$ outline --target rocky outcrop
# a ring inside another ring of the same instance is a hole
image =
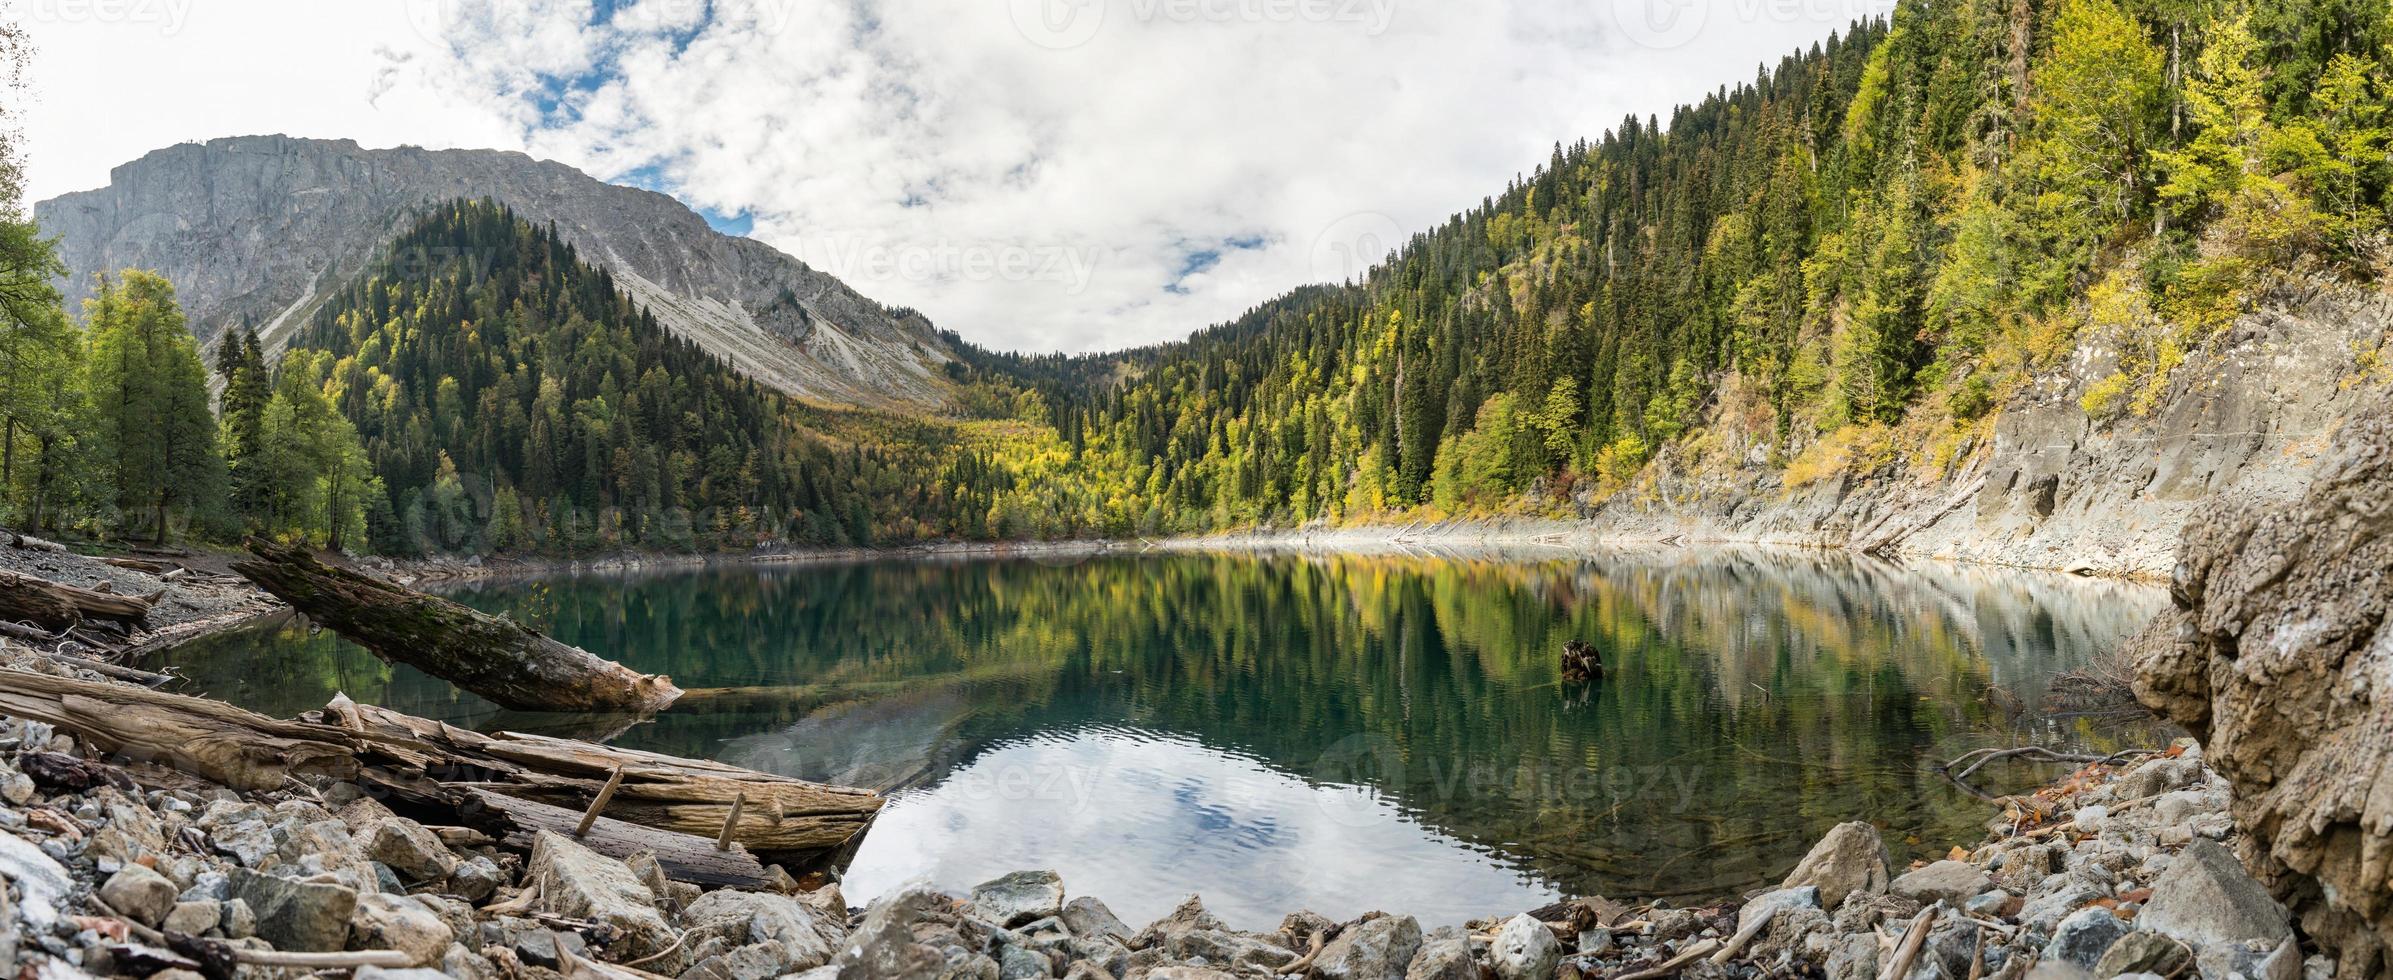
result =
[[[2233,785],[2233,819],[2247,833],[2241,856],[2297,913],[2307,934],[2338,952],[2338,977],[2370,977],[2393,969],[2393,774],[2393,511],[2393,405],[2380,404],[2345,427],[2308,490],[2292,503],[2226,502],[2189,523],[2170,589],[2175,606],[2132,641],[2140,699],[2203,738],[2212,766]]]
[[[2291,280],[2261,291],[2245,315],[2188,354],[2148,416],[2091,420],[2080,403],[2088,387],[2114,371],[2116,356],[2089,343],[2001,407],[1990,434],[1955,446],[1951,467],[1930,480],[1917,460],[1899,456],[1872,472],[1838,475],[1790,488],[1773,460],[1803,448],[1774,445],[1775,431],[1747,432],[1722,408],[1700,445],[1672,447],[1637,482],[1588,511],[1590,537],[1787,544],[2117,575],[2164,576],[2173,563],[2179,531],[2213,498],[2290,501],[2306,486],[2333,432],[2353,413],[2388,396],[2381,369],[2370,371],[2359,359],[2387,345],[2393,307],[2384,294]]]
[[[269,348],[278,351],[329,294],[355,276],[425,205],[458,198],[493,198],[534,223],[554,223],[562,237],[653,311],[661,322],[779,391],[827,402],[872,405],[937,404],[945,400],[947,348],[924,318],[868,300],[840,282],[759,241],[717,233],[697,214],[664,194],[602,182],[569,167],[518,153],[480,150],[364,149],[354,142],[253,135],[171,146],[113,169],[109,186],[39,202],[34,215],[45,232],[59,236],[70,310],[91,292],[92,275],[134,266],[159,271],[175,283],[194,330],[204,342],[228,326],[254,320]]]

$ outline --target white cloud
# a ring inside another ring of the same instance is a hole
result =
[[[1470,206],[1545,159],[1552,144],[1594,137],[1626,115],[1660,114],[1883,4],[1883,0],[714,0],[641,0],[596,14],[587,0],[403,0],[385,5],[211,0],[87,0],[190,6],[181,28],[35,19],[44,103],[31,122],[37,195],[101,183],[106,167],[173,140],[273,131],[391,143],[528,149],[611,178],[659,184],[696,206],[755,218],[754,234],[888,302],[913,306],[970,338],[1002,348],[1097,350],[1175,338],[1301,284],[1354,271],[1405,235]]]

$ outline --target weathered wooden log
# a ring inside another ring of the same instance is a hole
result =
[[[235,563],[233,568],[262,588],[384,659],[409,664],[510,709],[561,711],[657,711],[669,705],[682,694],[666,676],[642,674],[553,639],[532,628],[319,561],[304,549],[252,540],[250,549],[257,559]]]
[[[0,714],[47,722],[124,761],[154,763],[242,790],[274,789],[296,775],[349,779],[502,841],[528,840],[537,828],[572,833],[589,803],[618,766],[624,781],[584,841],[604,853],[651,850],[686,867],[694,882],[759,884],[763,878],[761,859],[800,874],[844,861],[884,800],[875,793],[761,773],[723,764],[515,733],[483,734],[338,698],[325,709],[282,722],[211,700],[118,685],[0,668]],[[741,797],[782,819],[751,818],[738,821],[728,852],[714,847],[733,801]]]
[[[87,617],[135,625],[143,623],[156,600],[155,596],[125,596],[68,585],[32,576],[0,571],[0,618],[30,621],[53,630],[64,629]]]
[[[11,669],[0,670],[0,714],[48,723],[88,741],[110,755],[157,763],[240,790],[272,790],[294,775],[355,776],[358,763],[349,740],[336,729],[299,722],[282,722],[219,702],[107,682],[87,681]]]
[[[98,560],[107,565],[141,572],[154,575],[159,575],[181,568],[168,562],[122,557],[103,557]]]
[[[569,833],[618,767],[625,774],[604,816],[713,841],[728,819],[734,802],[742,796],[761,813],[781,813],[781,819],[742,819],[731,840],[793,870],[813,865],[863,832],[884,801],[874,792],[766,774],[721,763],[512,732],[483,734],[339,698],[325,709],[302,717],[344,727],[374,740],[373,759],[389,758],[411,769],[454,773],[448,781],[564,808],[571,817],[559,832]]]

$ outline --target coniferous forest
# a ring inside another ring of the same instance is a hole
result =
[[[770,392],[666,329],[554,235],[487,201],[433,206],[273,360],[239,324],[201,352],[163,278],[129,269],[75,317],[58,304],[59,260],[19,208],[0,228],[0,476],[8,525],[146,541],[265,533],[386,555],[881,545],[940,539],[1096,537],[1495,513],[1571,514],[1620,492],[1657,467],[1760,466],[1788,487],[1849,475],[1937,475],[1987,440],[2007,400],[2084,348],[2115,352],[2116,370],[2082,395],[2097,423],[2150,413],[2184,357],[2224,329],[2263,285],[2293,276],[2367,283],[2385,274],[2390,11],[2380,0],[1913,0],[1701,100],[1565,146],[1493,197],[1414,237],[1359,282],[1304,287],[1178,343],[1102,356],[985,352],[952,335],[957,403],[940,415],[906,416],[801,403]]]

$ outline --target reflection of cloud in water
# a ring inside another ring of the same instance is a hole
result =
[[[860,903],[919,876],[956,891],[1016,869],[1052,869],[1061,874],[1070,893],[1101,898],[1134,927],[1168,912],[1194,892],[1235,927],[1268,929],[1287,911],[1305,907],[1341,920],[1377,908],[1401,909],[1435,925],[1551,901],[1556,891],[1448,836],[1423,827],[1366,789],[1312,785],[1251,759],[1182,739],[1117,728],[1088,728],[995,746],[937,785],[894,798],[878,819],[846,879],[849,898]]]

